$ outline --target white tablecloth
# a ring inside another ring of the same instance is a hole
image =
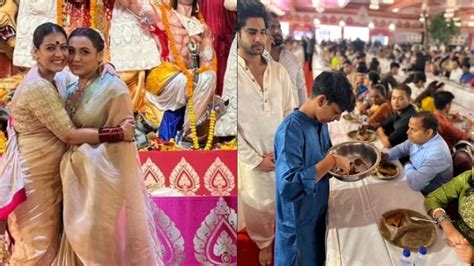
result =
[[[403,172],[398,178],[390,181],[384,181],[371,177],[355,182],[343,182],[332,177],[330,184],[331,188],[328,211],[327,263],[326,265],[348,265],[352,266],[363,265],[399,265],[399,259],[402,253],[402,249],[387,242],[378,231],[377,222],[385,211],[400,208],[405,208],[414,210],[428,217],[423,205],[424,199],[422,194],[411,189],[406,182]],[[437,239],[434,245],[428,248],[428,265],[465,265],[457,257],[454,249],[446,244],[446,239],[442,231],[436,227],[437,233]],[[330,123],[330,134],[334,145],[349,140],[345,132],[357,128],[357,125],[342,121]],[[381,142],[377,141],[373,143],[378,147],[382,147]]]
[[[469,86],[467,87],[449,80],[445,78],[435,77],[428,73],[426,85],[430,83],[431,81],[436,80],[445,83],[444,90],[449,91],[454,94],[455,98],[454,97],[453,102],[473,112],[474,112],[474,89]]]

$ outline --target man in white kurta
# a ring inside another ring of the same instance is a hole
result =
[[[291,113],[294,103],[291,81],[287,72],[282,65],[273,61],[266,61],[262,56],[266,35],[266,24],[264,20],[265,10],[258,1],[253,3],[238,8],[239,12],[238,17],[243,16],[243,25],[237,25],[238,55],[238,129],[239,181],[239,222],[245,222],[246,228],[250,238],[255,242],[260,249],[259,261],[263,265],[270,263],[272,256],[272,243],[274,236],[275,207],[274,202],[275,181],[273,153],[274,149],[273,145],[274,135],[277,128],[287,114]],[[254,10],[263,8],[263,15],[257,14]],[[250,16],[247,8],[252,10]]]
[[[263,56],[267,59],[273,60],[283,65],[288,72],[292,84],[293,90],[293,96],[295,100],[298,107],[302,105],[306,101],[307,97],[307,93],[306,82],[304,76],[303,65],[294,54],[286,49],[283,43],[283,37],[280,23],[278,17],[275,13],[270,13],[269,28],[269,33],[273,38],[271,45],[271,50],[268,52],[264,52]]]

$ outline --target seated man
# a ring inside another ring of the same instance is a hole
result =
[[[408,184],[414,191],[420,191],[425,195],[431,192],[453,178],[453,169],[451,155],[448,147],[445,141],[437,132],[439,126],[436,117],[431,112],[423,111],[412,116],[409,121],[408,140],[400,144],[389,150],[387,154],[382,155],[383,159],[396,160],[405,156],[410,156],[410,161],[405,164],[405,173]]]
[[[462,69],[463,73],[460,79],[460,82],[464,84],[465,83],[470,84],[472,79],[474,78],[474,74],[470,72],[471,65],[469,63],[465,63],[464,65],[463,63]]]
[[[438,121],[439,125],[439,132],[446,142],[450,150],[458,141],[463,140],[468,140],[472,127],[472,121],[468,120],[467,125],[468,125],[463,131],[455,126],[449,121],[448,116],[449,112],[451,108],[451,103],[455,96],[451,92],[447,91],[441,91],[434,94],[435,115]]]
[[[407,139],[407,135],[408,125],[409,120],[416,112],[415,108],[410,104],[411,90],[406,84],[401,84],[393,89],[392,93],[391,104],[393,113],[388,120],[384,121],[381,125],[376,132],[381,141],[386,148],[390,148],[396,145],[401,143]],[[373,126],[378,128],[378,125]]]
[[[397,62],[392,62],[390,65],[390,70],[383,78],[381,82],[384,85],[388,92],[389,92],[395,87],[399,84],[398,83],[394,76],[398,75],[398,73],[400,66]]]

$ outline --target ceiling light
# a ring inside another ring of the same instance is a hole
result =
[[[369,7],[369,9],[378,10],[379,9],[379,5],[377,4],[370,4]]]
[[[370,22],[368,25],[369,28],[372,29],[375,27],[373,22]]]
[[[395,31],[396,27],[394,23],[391,23],[389,26],[389,30],[394,31]]]

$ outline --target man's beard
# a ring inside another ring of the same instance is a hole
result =
[[[274,42],[273,40],[272,47],[274,47],[281,46],[283,43],[283,38],[279,36],[281,38],[275,38],[274,36]]]
[[[240,49],[241,47],[247,54],[252,55],[262,55],[264,50],[263,44],[261,45],[253,45],[249,46],[245,45],[240,45]],[[257,47],[261,47],[260,52],[259,49],[256,49]]]

